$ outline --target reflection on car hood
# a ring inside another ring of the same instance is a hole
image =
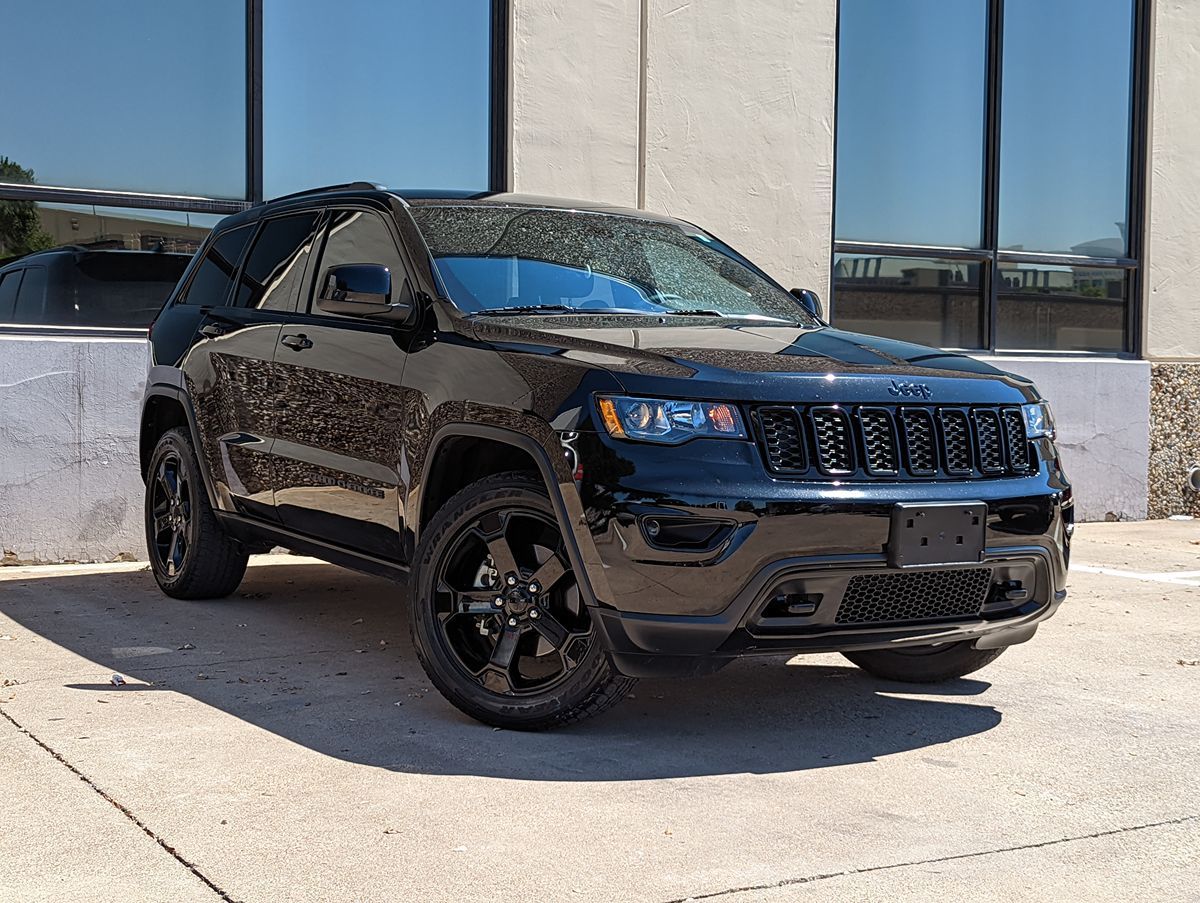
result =
[[[670,391],[654,385],[656,379],[687,379],[687,392],[733,394],[749,399],[784,398],[866,399],[888,400],[888,394],[869,387],[914,380],[939,385],[934,397],[945,402],[999,401],[1014,402],[1035,397],[1032,384],[966,355],[880,337],[851,333],[828,327],[808,329],[793,325],[779,326],[737,321],[682,325],[630,323],[613,325],[609,317],[603,326],[579,323],[580,317],[523,317],[509,321],[475,321],[476,335],[508,350],[551,355],[607,369],[632,392]],[[815,383],[799,390],[796,380],[806,377]]]

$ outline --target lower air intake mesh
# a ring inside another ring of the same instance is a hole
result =
[[[966,568],[964,569],[859,575],[850,578],[835,619],[838,624],[890,624],[977,616],[986,600],[991,581],[991,568]]]

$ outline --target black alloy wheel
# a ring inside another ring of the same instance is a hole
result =
[[[187,473],[183,468],[179,453],[172,449],[160,458],[150,486],[153,537],[151,547],[156,563],[169,578],[176,578],[181,571],[188,548],[192,513],[192,492]]]
[[[212,511],[189,433],[176,427],[160,437],[151,456],[146,474],[145,523],[147,546],[152,572],[160,588],[169,596],[186,599],[217,598],[229,595],[236,589],[244,574],[248,558],[247,548],[224,532]]]
[[[481,686],[494,693],[516,696],[540,693],[563,681],[578,667],[595,635],[583,605],[556,522],[542,512],[518,509],[489,511],[465,524],[442,555],[434,595],[434,606],[444,642],[460,668]]]
[[[460,709],[485,723],[519,729],[539,729],[565,724],[598,713],[623,697],[635,681],[618,674],[611,665],[575,575],[561,530],[541,481],[528,473],[508,473],[482,479],[448,501],[426,529],[418,552],[411,615],[414,643],[423,666],[439,690]]]

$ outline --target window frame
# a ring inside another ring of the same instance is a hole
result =
[[[399,284],[416,285],[412,261],[392,215],[387,209],[358,201],[351,200],[344,203],[325,204],[317,229],[317,236],[313,249],[305,282],[302,286],[295,310],[297,314],[323,321],[344,324],[348,322],[367,323],[386,328],[395,328],[399,324],[328,312],[321,309],[315,304],[316,286],[320,283],[330,234],[330,225],[337,214],[343,212],[357,212],[372,215],[382,223],[392,240],[400,273],[393,273],[393,294],[397,285],[396,275],[401,277]]]
[[[829,322],[833,322],[837,308],[837,292],[834,272],[838,254],[852,254],[957,260],[981,263],[982,347],[961,350],[1000,357],[1013,356],[1094,357],[1136,359],[1142,357],[1144,277],[1143,269],[1148,123],[1149,51],[1151,0],[1132,0],[1131,109],[1129,160],[1129,189],[1126,203],[1127,257],[1093,257],[1052,253],[1005,251],[998,248],[1000,165],[1001,96],[1003,77],[1003,29],[1005,0],[988,0],[985,99],[984,164],[981,247],[913,245],[836,239],[837,137],[834,129],[833,229],[829,267]],[[999,315],[999,296],[1004,293],[1000,272],[1003,265],[1021,263],[1109,268],[1124,271],[1128,283],[1124,329],[1124,347],[1119,351],[1080,351],[1028,348],[998,348],[996,344]],[[835,39],[840,61],[840,7],[843,0],[839,0],[839,25]],[[834,114],[837,121],[839,98],[835,92]]]

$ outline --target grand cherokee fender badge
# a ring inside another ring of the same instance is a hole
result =
[[[919,397],[924,399],[928,399],[932,397],[932,390],[925,384],[909,382],[899,382],[892,380],[888,390],[891,395],[899,397]]]

